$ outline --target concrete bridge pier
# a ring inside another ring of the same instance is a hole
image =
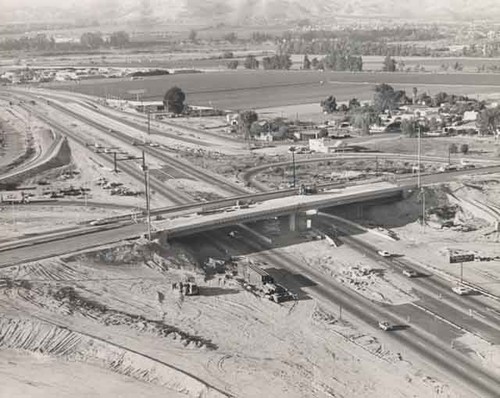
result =
[[[297,229],[297,213],[293,213],[289,215],[289,227],[290,231],[295,232]]]
[[[364,206],[361,204],[357,205],[356,206],[356,218],[361,219],[363,218],[364,211]]]

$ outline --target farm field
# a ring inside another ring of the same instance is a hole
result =
[[[225,109],[244,109],[253,108],[257,109],[317,102],[329,95],[334,95],[340,102],[355,97],[361,100],[372,99],[373,89],[376,84],[383,83],[391,84],[398,89],[404,89],[410,92],[415,85],[421,91],[428,91],[431,95],[443,91],[457,94],[480,95],[491,95],[500,92],[500,81],[496,75],[490,74],[434,74],[412,73],[362,73],[303,71],[225,71],[220,72],[172,75],[146,78],[142,80],[108,79],[91,80],[68,84],[50,84],[45,87],[78,92],[101,97],[109,96],[132,100],[136,96],[129,91],[145,89],[142,100],[161,100],[166,90],[175,85],[181,87],[187,95],[187,102],[196,105],[213,106]]]

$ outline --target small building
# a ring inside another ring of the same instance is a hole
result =
[[[316,129],[312,130],[306,130],[298,131],[294,132],[294,137],[298,140],[308,140],[315,139],[319,138],[320,130]]]
[[[332,153],[337,152],[342,149],[346,147],[346,145],[343,141],[339,140],[333,140],[326,138],[318,138],[314,139],[309,139],[309,150],[314,151],[320,153]]]
[[[463,120],[465,122],[469,122],[476,121],[479,113],[476,111],[466,111],[465,113],[464,111]]]
[[[138,112],[150,112],[152,113],[165,111],[165,107],[162,101],[128,101],[129,105],[130,105],[135,108]]]

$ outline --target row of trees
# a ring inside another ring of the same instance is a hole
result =
[[[61,50],[61,51],[85,49],[96,49],[104,47],[122,48],[130,45],[130,36],[124,31],[112,32],[109,36],[105,36],[100,32],[86,32],[81,35],[79,43],[59,43],[55,41],[54,37],[50,37],[45,34],[39,34],[33,37],[22,37],[18,39],[9,38],[0,42],[0,49],[10,51],[16,50],[21,51],[52,51]]]
[[[287,70],[292,66],[292,62],[289,54],[279,54],[272,56],[263,58],[262,63],[253,55],[248,55],[243,62],[243,66],[247,69],[259,69],[259,66],[262,64],[263,69],[270,70],[274,69]],[[235,60],[230,60],[227,64],[228,69],[237,69],[239,65],[239,61]]]
[[[123,31],[119,31],[117,32],[113,32],[109,37],[105,38],[101,32],[87,32],[82,34],[80,38],[80,43],[83,47],[91,49],[97,49],[103,47],[115,47],[122,48],[128,46],[130,42],[130,38],[127,32]]]
[[[264,57],[262,60],[262,64],[263,68],[267,70],[271,69],[288,70],[292,66],[292,62],[289,54],[278,54],[271,57]]]

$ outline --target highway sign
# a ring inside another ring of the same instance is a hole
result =
[[[474,254],[463,254],[461,255],[450,255],[449,259],[450,263],[460,263],[474,261]]]

